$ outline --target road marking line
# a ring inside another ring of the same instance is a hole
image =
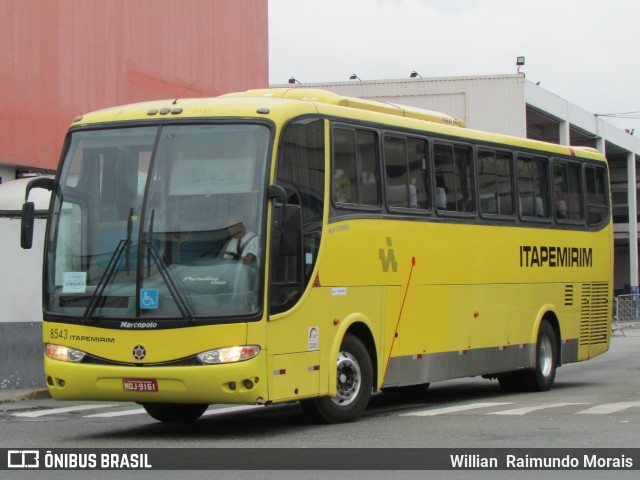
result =
[[[579,414],[608,414],[615,413],[631,408],[636,407],[640,407],[640,402],[636,401],[637,402],[621,402],[599,405],[576,413]]]
[[[110,404],[101,404],[97,405],[83,405],[50,409],[39,410],[35,411],[15,413],[11,416],[26,418],[34,418],[65,413],[76,412],[94,409],[109,408],[115,407],[118,405]]]
[[[119,406],[115,404],[102,405],[86,405],[66,407],[25,412],[14,413],[12,416],[26,418],[35,418],[73,412],[79,412],[92,409],[111,408]],[[144,408],[134,408],[136,409],[123,410],[86,415],[83,415],[83,418],[109,418],[138,415],[147,413]],[[223,408],[218,408],[205,411],[204,416],[208,416],[252,410],[256,410],[263,407],[256,405],[242,405]]]
[[[88,415],[84,416],[84,418],[109,418],[123,416],[129,416],[141,414],[145,414],[146,410],[142,408],[120,411]],[[239,406],[214,409],[205,411],[202,416],[207,416],[251,410],[260,408],[260,406],[248,405],[243,406]]]
[[[497,412],[493,412],[487,413],[490,415],[524,415],[536,411],[545,409],[556,408],[575,405],[586,405],[589,403],[577,402],[567,402],[563,403],[562,402],[558,403],[546,404],[536,406],[532,406],[519,408],[506,410]]]
[[[498,406],[513,405],[513,402],[482,402],[478,403],[475,403],[457,406],[422,411],[404,414],[399,415],[401,416],[434,416],[451,413],[454,413],[471,410]]]
[[[83,416],[83,418],[110,418],[115,417],[136,415],[141,414],[145,414],[146,410],[143,408],[137,408],[135,409],[125,410],[121,411],[109,412],[97,414],[87,415]]]
[[[264,407],[256,405],[243,405],[241,406],[227,407],[225,408],[211,409],[204,412],[203,416],[208,416],[221,414],[237,412],[251,410],[256,410]]]

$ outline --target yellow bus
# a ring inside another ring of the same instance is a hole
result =
[[[66,138],[56,179],[35,179],[29,187],[53,190],[45,245],[43,334],[46,382],[53,399],[138,402],[159,422],[186,422],[198,419],[210,404],[273,404],[296,401],[324,423],[354,420],[365,408],[373,391],[426,387],[433,381],[475,376],[497,379],[504,390],[548,391],[560,365],[589,359],[608,350],[610,338],[613,252],[607,163],[596,149],[569,147],[471,130],[461,121],[443,114],[348,97],[312,89],[266,89],[202,99],[148,102],[90,113],[74,119]],[[26,201],[23,213],[23,247],[30,247],[33,207]]]

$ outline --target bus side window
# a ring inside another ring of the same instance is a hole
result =
[[[384,143],[387,203],[389,207],[406,208],[418,210],[428,210],[430,206],[430,196],[428,163],[428,145],[425,140],[392,136],[386,136]]]
[[[548,162],[547,158],[536,158],[519,155],[517,163],[518,175],[518,181],[519,203],[520,214],[523,218],[530,217],[528,218],[546,219],[550,218],[548,181],[549,177]]]
[[[436,206],[438,210],[451,210],[455,211],[455,193],[452,189],[454,182],[453,157],[452,148],[448,146],[438,144],[434,146],[434,163],[436,183]]]
[[[386,186],[387,202],[389,207],[401,207],[408,208],[410,205],[410,198],[408,188],[407,147],[405,138],[385,136],[384,143],[384,158],[386,178]]]
[[[426,141],[418,139],[408,139],[408,154],[409,179],[410,183],[409,187],[410,203],[411,208],[416,208],[426,210],[430,209],[430,196],[429,179],[430,175],[428,169],[429,163],[427,155],[428,151],[428,145]]]
[[[480,209],[482,214],[491,214],[512,216],[514,211],[513,203],[512,157],[511,152],[480,150],[478,152],[478,182],[480,193]]]
[[[470,147],[436,144],[434,148],[434,157],[436,185],[436,194],[437,210],[444,211],[470,213],[475,211],[474,193],[472,169],[472,152]]]
[[[604,221],[608,216],[609,207],[608,204],[608,198],[606,187],[606,173],[604,167],[597,167],[587,166],[585,170],[586,178],[587,200],[587,221],[589,225],[596,225]]]
[[[360,167],[360,173],[359,177],[360,181],[360,204],[370,206],[380,206],[378,160],[377,137],[375,132],[357,130],[357,141],[358,155]]]
[[[332,198],[334,203],[340,207],[344,204],[350,204],[345,208],[353,208],[352,205],[371,206],[380,206],[377,136],[374,131],[337,127],[333,129],[332,142]]]
[[[496,177],[498,201],[498,214],[513,216],[515,210],[514,205],[514,199],[513,160],[513,156],[511,152],[498,151],[496,158]]]
[[[584,222],[583,191],[581,169],[580,165],[571,162],[568,166],[568,177],[569,199],[569,219],[576,221]]]
[[[332,168],[333,200],[336,203],[356,203],[358,191],[357,174],[357,163],[355,139],[355,131],[337,128],[333,131],[333,164]]]
[[[562,161],[555,159],[553,166],[553,183],[555,210],[556,219],[563,224],[569,221],[583,221],[582,188],[580,165]]]
[[[475,211],[475,206],[472,167],[472,151],[470,147],[455,146],[454,151],[456,170],[456,187],[458,191],[458,201],[457,210],[460,212],[467,212],[471,213]]]

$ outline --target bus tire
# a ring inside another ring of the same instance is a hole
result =
[[[536,365],[534,369],[523,372],[521,381],[525,391],[548,391],[552,386],[554,382],[558,360],[558,346],[557,337],[554,329],[547,320],[543,320],[539,329],[536,346]]]
[[[190,423],[196,421],[208,408],[208,404],[187,404],[165,403],[147,403],[141,405],[152,418],[165,423]]]
[[[531,369],[505,373],[498,376],[499,383],[503,391],[510,392],[522,391],[533,392],[548,391],[552,386],[554,382],[558,360],[558,345],[556,332],[547,320],[543,320],[539,330],[536,345],[536,362],[535,367]]]
[[[336,368],[337,397],[323,397],[311,400],[302,401],[301,405],[304,410],[318,420],[324,423],[340,423],[354,421],[366,408],[372,391],[373,381],[372,363],[367,350],[363,343],[354,335],[348,334],[343,339],[338,356]]]

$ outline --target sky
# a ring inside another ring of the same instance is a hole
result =
[[[640,0],[282,0],[269,0],[269,80],[271,84],[285,84],[292,75],[301,82],[346,81],[353,72],[363,80],[407,78],[414,69],[424,78],[433,77],[467,76],[516,73],[516,57],[525,55],[526,63],[521,69],[529,80],[594,114],[635,112],[635,118],[605,120],[621,128],[636,129],[635,136],[640,137]]]

